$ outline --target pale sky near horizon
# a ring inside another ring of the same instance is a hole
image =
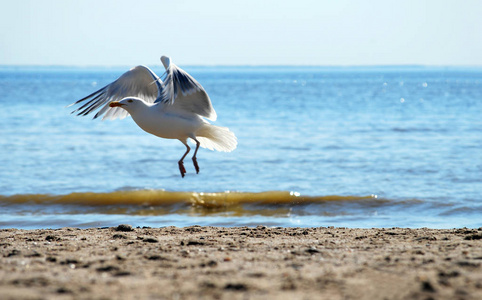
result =
[[[362,1],[328,1],[314,0],[280,1],[264,0],[228,1],[222,0],[132,1],[96,0],[74,1],[49,0],[37,1],[22,0],[14,1],[0,0],[0,65],[87,65],[128,66],[140,64],[160,65],[159,56],[168,54],[177,65],[389,65],[482,66],[482,1],[432,1],[392,1],[388,0]]]

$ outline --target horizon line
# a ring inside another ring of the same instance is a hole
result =
[[[235,67],[268,68],[284,68],[282,67],[291,68],[366,68],[482,68],[482,64],[466,65],[468,64],[453,64],[441,65],[429,64],[365,64],[329,65],[315,64],[311,65],[305,64],[268,64],[264,65],[260,64],[186,64],[182,67],[217,67],[224,68]],[[133,66],[118,64],[120,65],[103,65],[89,64],[85,65],[67,64],[0,64],[0,68],[76,68],[132,68]],[[152,67],[163,67],[162,64],[153,64]]]

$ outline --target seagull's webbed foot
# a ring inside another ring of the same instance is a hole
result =
[[[199,173],[200,169],[197,162],[197,159],[198,158],[194,157],[192,158],[195,169],[197,174]]]
[[[184,178],[185,174],[186,174],[186,170],[185,168],[182,160],[181,159],[178,163],[180,172],[182,177]]]

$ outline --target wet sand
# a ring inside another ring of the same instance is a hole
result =
[[[0,299],[482,299],[482,228],[441,230],[427,229],[399,229],[291,228],[244,227],[230,228],[193,226],[184,228],[132,228],[128,225],[112,228],[98,228],[84,229],[66,228],[55,230],[22,230],[12,229],[0,230]]]

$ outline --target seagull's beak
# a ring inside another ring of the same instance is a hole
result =
[[[121,106],[126,105],[117,101],[114,101],[110,103],[109,106],[112,107],[123,107]]]

